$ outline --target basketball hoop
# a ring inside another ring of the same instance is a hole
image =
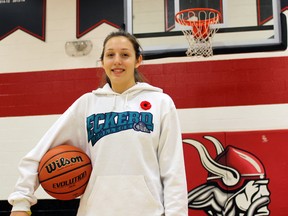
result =
[[[189,47],[186,52],[187,56],[202,56],[206,57],[213,56],[212,44],[212,40],[214,35],[219,29],[215,27],[211,28],[211,25],[219,23],[220,18],[221,16],[220,12],[214,9],[208,8],[192,8],[190,9],[182,10],[175,15],[176,22],[183,26],[182,31],[186,38],[189,44]],[[189,26],[189,28],[185,28],[185,26]]]

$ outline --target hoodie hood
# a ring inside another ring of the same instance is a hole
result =
[[[145,90],[146,91],[163,92],[163,90],[157,87],[155,87],[149,84],[141,82],[137,82],[136,85],[133,86],[122,93],[121,94],[113,91],[107,82],[102,88],[99,88],[93,91],[92,92],[97,95],[127,95],[125,94],[133,95],[140,92]]]
[[[129,98],[138,93],[144,91],[159,92],[163,92],[163,90],[157,87],[155,87],[149,84],[141,82],[137,82],[136,84],[122,93],[121,94],[113,91],[107,82],[102,88],[99,88],[91,92],[95,94],[101,96],[99,95],[110,97],[112,101],[111,111],[113,111],[116,109],[117,97],[121,97],[124,98],[123,109],[127,109],[128,107],[128,102]]]

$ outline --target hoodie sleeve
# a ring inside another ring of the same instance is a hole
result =
[[[44,154],[51,148],[64,143],[68,143],[77,146],[81,148],[85,151],[85,147],[80,145],[86,143],[82,141],[85,139],[85,133],[83,133],[84,125],[84,118],[82,117],[83,111],[81,111],[81,107],[86,107],[83,104],[84,97],[82,96],[71,106],[64,113],[53,125],[46,133],[34,148],[27,154],[22,158],[20,162],[18,167],[20,175],[13,191],[8,198],[8,202],[13,206],[12,211],[29,211],[32,205],[36,204],[37,200],[34,194],[39,185],[37,168],[38,169],[39,162]]]
[[[160,168],[161,176],[163,184],[164,192],[164,198],[165,216],[188,216],[187,188],[184,161],[183,149],[181,135],[180,124],[178,118],[177,112],[173,102],[171,100],[172,106],[168,112],[164,116],[161,123],[161,131],[159,149],[158,155],[159,159]]]

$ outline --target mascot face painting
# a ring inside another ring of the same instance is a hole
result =
[[[232,146],[228,146],[224,149],[221,143],[215,138],[211,136],[204,136],[204,138],[211,141],[214,145],[218,154],[213,160],[204,145],[196,140],[192,139],[183,139],[183,143],[190,145],[196,148],[199,154],[202,165],[208,172],[207,182],[204,184],[191,190],[188,195],[189,208],[194,209],[202,209],[209,215],[221,215],[225,216],[240,215],[269,215],[268,205],[270,201],[270,193],[267,186],[270,180],[265,179],[265,169],[261,162],[257,157],[250,153],[241,149]]]

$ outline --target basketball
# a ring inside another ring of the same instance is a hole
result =
[[[87,154],[81,149],[71,145],[64,144],[59,146],[58,146],[51,149],[43,156],[40,162],[38,169],[38,173],[39,181],[44,190],[50,195],[55,198],[61,200],[71,200],[76,198],[83,194],[86,188],[87,184],[89,180],[92,169],[91,161]]]

